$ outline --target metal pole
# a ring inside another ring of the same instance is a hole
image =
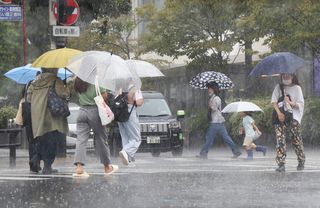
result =
[[[56,49],[56,44],[53,36],[52,27],[54,25],[56,25],[56,19],[53,13],[54,12],[53,9],[54,9],[53,4],[57,3],[56,2],[56,0],[49,0],[49,25],[50,37],[50,41],[51,45],[50,48],[52,49]]]
[[[23,52],[24,62],[23,62],[25,66],[27,63],[27,46],[26,41],[27,43],[26,27],[26,15],[25,8],[26,8],[25,4],[25,0],[23,0],[22,3],[23,20],[22,24],[23,36]]]

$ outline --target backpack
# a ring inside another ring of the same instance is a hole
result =
[[[118,122],[124,122],[128,121],[132,111],[134,107],[134,104],[132,107],[129,113],[128,108],[127,102],[128,98],[127,99],[128,94],[127,93],[123,93],[114,98],[109,99],[108,102],[112,111],[114,115],[114,120]]]

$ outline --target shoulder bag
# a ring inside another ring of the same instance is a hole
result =
[[[49,89],[48,96],[47,105],[49,109],[49,110],[54,117],[67,117],[71,114],[70,113],[68,105],[68,101],[66,99],[59,97],[57,93],[56,94],[55,86],[56,82],[55,80],[53,86]]]
[[[279,110],[285,115],[285,119],[284,123],[288,125],[289,123],[290,125],[293,120],[293,113],[289,111],[285,110],[284,105],[284,93],[283,84],[281,83],[279,84],[281,92],[281,96],[278,98],[278,102]],[[274,110],[273,109],[272,118],[272,122],[274,125],[278,124],[282,124],[281,123],[278,118],[277,112]],[[291,101],[290,95],[289,98]]]

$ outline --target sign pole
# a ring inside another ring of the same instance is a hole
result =
[[[27,43],[26,27],[26,21],[25,2],[27,0],[23,0],[22,3],[23,20],[22,24],[23,36],[23,49],[24,65],[28,64],[27,63],[27,48],[26,41]]]
[[[50,45],[51,43],[50,48],[52,49],[56,49],[56,44],[54,39],[52,35],[52,26],[55,25],[56,25],[56,19],[54,15],[53,16],[54,10],[53,12],[54,8],[53,5],[57,2],[54,0],[49,0],[49,23],[50,39]]]

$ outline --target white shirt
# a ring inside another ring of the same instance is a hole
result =
[[[284,85],[284,94],[286,95],[290,95],[291,100],[295,102],[297,104],[292,108],[293,112],[293,119],[297,120],[300,124],[303,115],[304,107],[304,100],[302,90],[300,86],[299,85],[295,85],[289,86]],[[278,102],[278,98],[282,96],[282,95],[279,84],[277,84],[272,94],[271,103],[276,103]]]
[[[209,101],[209,107],[211,110],[211,123],[224,123],[225,121],[224,117],[222,116],[221,109],[221,101],[220,97],[213,94],[210,98]]]

